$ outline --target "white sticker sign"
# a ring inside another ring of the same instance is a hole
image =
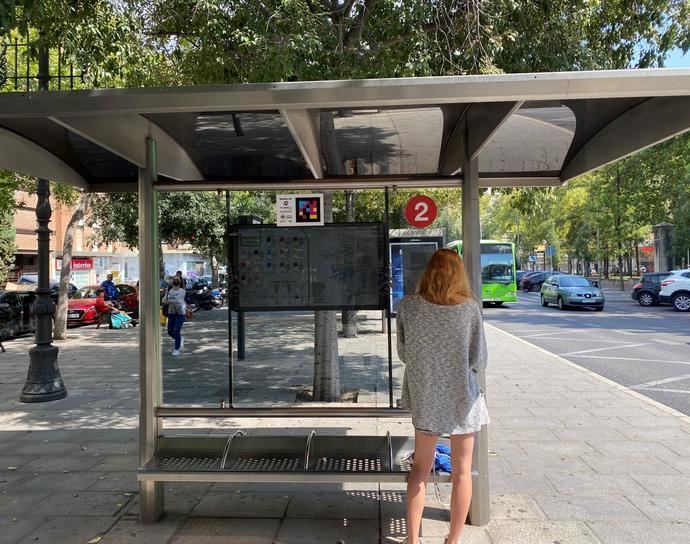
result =
[[[287,195],[277,195],[276,206],[277,225],[285,227],[304,226],[324,226],[323,207],[323,194],[285,194]]]

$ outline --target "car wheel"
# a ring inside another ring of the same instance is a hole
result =
[[[531,288],[531,291],[534,292],[540,292],[541,290],[541,285],[539,284],[533,284]]]
[[[559,310],[564,310],[568,307],[564,304],[562,297],[559,296],[557,301]]]
[[[672,300],[672,304],[675,310],[682,312],[686,312],[690,311],[690,294],[686,293],[681,293],[674,295]]]
[[[638,303],[642,306],[653,306],[656,302],[656,297],[650,292],[645,291],[640,293],[638,297]]]
[[[541,296],[541,305],[544,307],[548,307],[549,305],[549,304],[546,300],[543,294]]]

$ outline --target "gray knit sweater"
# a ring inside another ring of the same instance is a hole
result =
[[[413,424],[416,430],[437,434],[465,434],[477,431],[490,421],[484,397],[475,375],[476,371],[487,366],[487,351],[480,310],[476,302],[472,301],[450,306],[438,305],[427,301],[418,295],[404,297],[397,310],[397,347],[399,358],[406,364],[402,394],[402,407],[411,410]]]

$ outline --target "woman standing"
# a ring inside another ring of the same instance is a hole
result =
[[[419,534],[425,499],[426,483],[434,463],[436,445],[441,434],[450,434],[452,478],[450,533],[446,539],[446,544],[460,544],[460,538],[467,516],[472,494],[471,466],[475,432],[490,421],[484,398],[475,373],[487,365],[487,353],[480,308],[473,296],[462,260],[454,250],[440,249],[433,254],[426,268],[416,295],[404,297],[399,306],[397,316],[397,348],[400,359],[406,365],[402,395],[402,405],[411,411],[415,434],[415,448],[414,459],[407,483],[407,544],[419,544]]]
[[[172,279],[172,285],[163,298],[163,304],[167,304],[168,335],[174,339],[174,348],[172,352],[172,356],[179,356],[184,345],[184,338],[181,334],[182,327],[185,321],[186,309],[185,298],[186,292],[182,285],[182,279],[175,275]]]

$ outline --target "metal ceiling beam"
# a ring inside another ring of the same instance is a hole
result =
[[[336,190],[359,189],[406,188],[462,187],[462,176],[435,176],[421,177],[399,176],[349,176],[347,177],[331,177],[320,180],[289,180],[277,181],[245,180],[160,181],[154,184],[155,191],[199,191],[222,190],[253,191],[302,190]],[[480,188],[499,187],[547,187],[562,186],[559,176],[549,175],[542,176],[527,173],[525,177],[521,177],[519,173],[503,175],[480,175],[479,184]]]
[[[690,95],[679,97],[663,97],[651,98],[624,113],[605,126],[582,147],[562,169],[561,180],[566,181],[621,159],[629,155],[689,130],[690,130]]]
[[[481,103],[469,105],[457,123],[448,139],[442,156],[439,162],[439,172],[444,175],[456,175],[461,171],[463,162],[467,157],[471,160],[477,157],[493,136],[513,113],[521,106],[522,101],[514,102]]]
[[[85,190],[89,190],[89,184],[80,174],[56,155],[26,138],[3,128],[0,128],[0,168],[20,173],[32,177],[64,182]]]
[[[142,168],[146,166],[146,139],[150,137],[157,142],[158,156],[158,174],[175,179],[199,179],[203,176],[185,149],[166,132],[149,120],[139,115],[116,115],[103,118],[89,117],[48,117],[54,122]]]
[[[319,112],[302,109],[297,110],[293,109],[281,109],[280,112],[283,117],[311,172],[315,179],[322,179],[324,175],[323,170],[323,162],[320,149],[320,134]]]
[[[333,81],[300,82],[124,89],[106,89],[35,93],[0,93],[0,117],[70,116],[75,115],[97,116],[175,112],[248,111],[274,111],[284,109],[356,108],[432,105],[480,102],[513,102],[517,101],[666,96],[687,96],[690,88],[690,69],[652,69],[648,70],[619,70],[588,72],[537,73]]]

